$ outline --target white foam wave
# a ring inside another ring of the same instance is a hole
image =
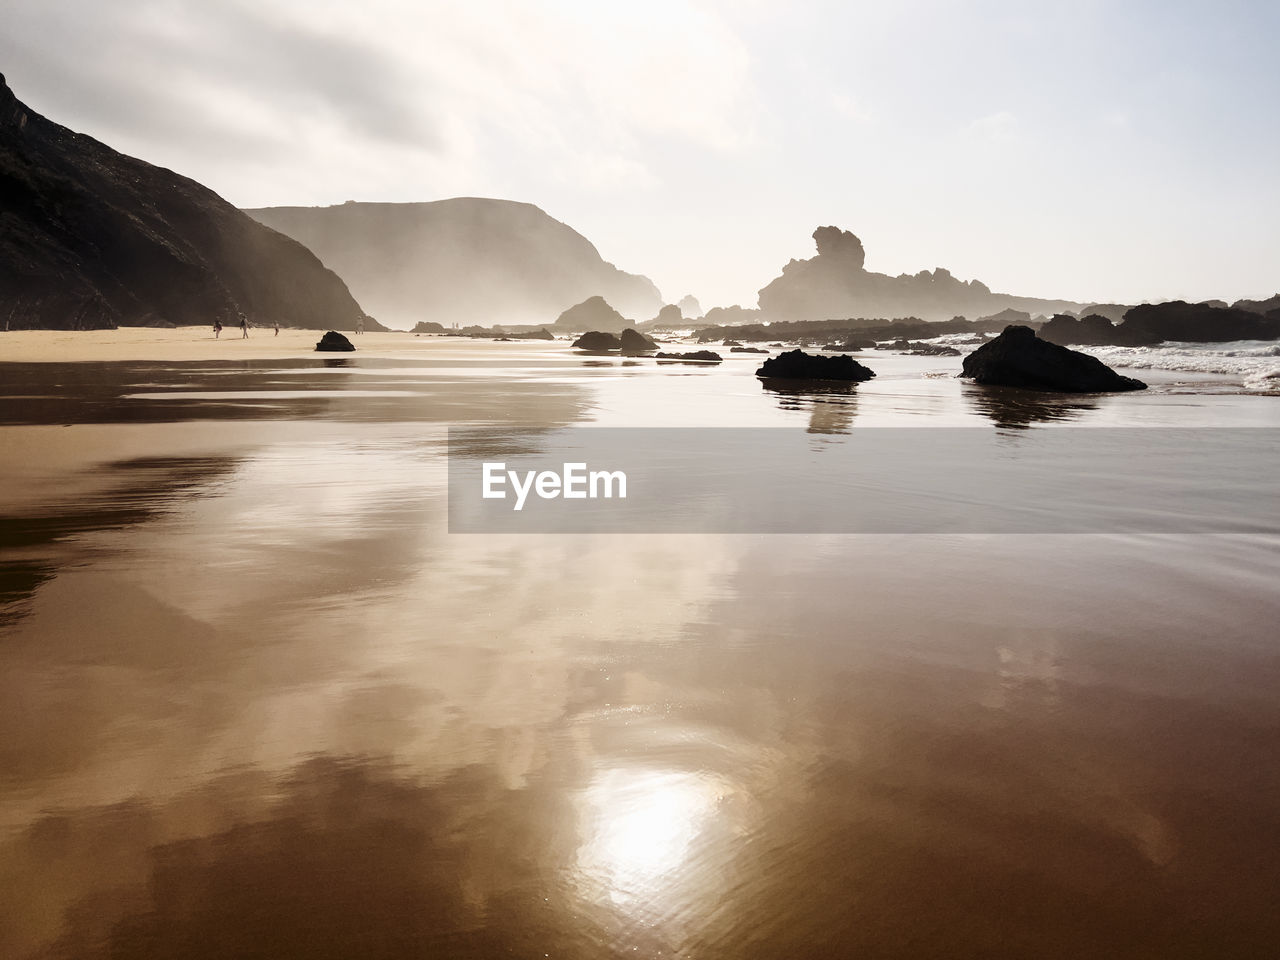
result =
[[[1169,343],[1146,347],[1075,347],[1102,360],[1110,366],[1134,369],[1147,369],[1228,376],[1239,380],[1243,387],[1252,391],[1280,393],[1280,343],[1272,341],[1237,341],[1217,344]]]

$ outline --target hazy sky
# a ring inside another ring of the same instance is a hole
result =
[[[691,292],[708,305],[748,304],[788,259],[812,256],[811,230],[826,223],[854,230],[868,247],[867,268],[897,274],[941,265],[1002,292],[1086,300],[1266,297],[1280,286],[1280,3],[990,0],[862,2],[723,0],[414,2],[406,0],[4,0],[0,66],[16,94],[36,110],[126,152],[190,175],[240,206],[484,196],[530,201],[589,237],[608,261],[653,278],[669,301]]]

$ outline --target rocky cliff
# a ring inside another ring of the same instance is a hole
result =
[[[304,243],[343,278],[367,309],[392,325],[407,328],[424,319],[449,325],[549,324],[566,309],[593,296],[602,296],[628,317],[652,317],[663,303],[656,287],[646,277],[630,274],[603,260],[594,245],[576,231],[531,204],[483,198],[456,198],[434,202],[404,203],[351,202],[329,207],[272,207],[245,211],[257,220]]]
[[[0,75],[0,328],[92,329],[126,325],[173,325],[237,322],[241,312],[254,324],[351,330],[363,312],[342,281],[301,244],[258,223],[202,185],[173,172],[121,154],[98,141],[49,121],[19,101]]]
[[[806,260],[791,260],[780,275],[759,291],[759,306],[766,318],[778,320],[812,320],[855,317],[874,318],[915,317],[924,320],[945,320],[957,315],[974,316],[1009,309],[1035,314],[1051,314],[1078,310],[1081,304],[1069,301],[1047,300],[994,293],[979,280],[961,281],[942,268],[895,276],[866,271],[864,245],[853,233],[831,226],[817,228],[813,235],[819,255]]]

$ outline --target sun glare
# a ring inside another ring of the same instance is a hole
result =
[[[697,840],[716,811],[720,792],[716,784],[701,776],[683,771],[613,770],[597,778],[583,796],[584,841],[577,862],[579,877],[595,898],[607,898],[619,906],[657,898],[678,880]]]

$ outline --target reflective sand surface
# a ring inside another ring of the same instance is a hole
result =
[[[1280,744],[1277,543],[1269,537],[449,535],[446,528],[444,437],[448,424],[790,426],[835,444],[853,428],[915,425],[1017,430],[1073,426],[1280,426],[1278,401],[1163,380],[1143,395],[1050,399],[982,390],[945,377],[953,361],[869,354],[881,377],[848,391],[766,391],[749,373],[759,358],[737,356],[710,370],[578,357],[558,345],[430,343],[345,360],[6,366],[0,403],[4,511],[0,584],[0,957],[668,957],[1269,956],[1277,940]],[[1274,478],[1258,477],[1257,496],[1274,496]]]

